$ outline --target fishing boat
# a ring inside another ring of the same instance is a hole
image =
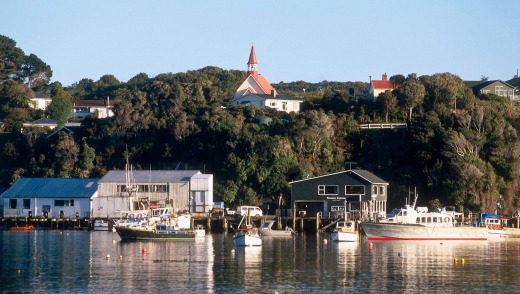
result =
[[[205,230],[193,229],[186,227],[186,219],[189,224],[191,219],[189,214],[183,215],[166,219],[161,222],[156,222],[150,218],[148,221],[142,221],[137,225],[126,227],[128,226],[118,226],[114,228],[122,240],[128,241],[145,240],[185,240],[194,239],[205,235]]]
[[[235,246],[262,246],[262,240],[258,232],[258,229],[250,222],[249,215],[244,215],[241,220],[236,230],[232,227],[235,231],[234,235],[233,240]]]
[[[453,214],[443,211],[428,212],[427,208],[422,207],[415,210],[415,204],[417,200],[417,195],[413,205],[406,205],[402,208],[393,210],[386,218],[375,222],[362,222],[361,227],[369,240],[487,240],[489,228],[474,226],[463,226],[456,223]]]
[[[25,225],[27,226],[15,226],[10,228],[9,230],[12,231],[30,231],[34,230],[34,226],[30,225]]]
[[[338,221],[335,228],[334,229],[330,234],[332,241],[343,242],[355,242],[359,240],[358,233],[355,229],[355,223],[351,221]]]
[[[278,237],[288,237],[295,236],[297,233],[291,228],[287,226],[284,230],[276,230],[272,229],[272,225],[276,222],[272,220],[266,220],[258,230],[258,232],[261,236]]]

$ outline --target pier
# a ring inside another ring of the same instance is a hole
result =
[[[7,229],[14,227],[32,226],[37,230],[93,230],[94,221],[102,218],[54,218],[32,217],[12,217],[10,218],[0,218],[0,227]],[[337,220],[332,218],[324,218],[319,214],[313,217],[305,216],[286,216],[266,215],[258,217],[251,217],[251,221],[259,228],[265,220],[276,220],[275,228],[281,230],[287,226],[300,233],[314,233],[321,232],[330,224]],[[231,226],[237,226],[242,216],[236,215],[229,215],[222,213],[215,214],[207,213],[192,213],[191,219],[192,227],[203,226],[207,232],[219,233],[232,231]]]

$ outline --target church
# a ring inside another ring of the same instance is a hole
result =
[[[273,108],[279,111],[292,112],[299,112],[302,100],[278,93],[263,76],[258,73],[258,64],[255,53],[254,46],[252,46],[248,62],[248,76],[244,82],[239,87],[233,95],[232,100],[235,105],[242,106],[248,106],[253,105],[261,109],[267,108]]]

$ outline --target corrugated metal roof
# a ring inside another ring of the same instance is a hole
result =
[[[200,171],[194,170],[150,170],[140,170],[136,171],[132,171],[132,178],[135,183],[167,183],[184,182],[188,182],[192,176],[200,173]],[[106,175],[99,180],[100,183],[126,183],[126,171],[109,171]]]
[[[2,194],[2,197],[7,198],[90,198],[96,194],[98,186],[98,179],[55,178],[20,178],[14,183],[12,187]]]

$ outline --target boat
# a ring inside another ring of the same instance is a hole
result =
[[[166,240],[193,239],[205,236],[205,230],[201,229],[192,229],[186,226],[186,219],[189,224],[191,219],[189,214],[184,214],[177,217],[172,217],[168,219],[164,219],[160,222],[156,222],[152,219],[142,221],[132,226],[125,226],[119,225],[114,228],[122,240],[126,241],[147,240]]]
[[[113,225],[110,221],[106,220],[99,219],[94,221],[93,230],[96,231],[112,231],[113,229]]]
[[[30,225],[25,225],[27,226],[15,226],[8,229],[11,231],[30,231],[34,230],[34,226]]]
[[[417,200],[417,195],[413,205],[406,205],[402,208],[393,210],[386,218],[373,222],[362,222],[361,225],[363,231],[369,240],[487,240],[489,229],[485,227],[473,226],[464,226],[456,222],[453,214],[443,211],[428,212],[427,208],[422,207],[415,210],[415,204]]]
[[[338,221],[335,228],[334,229],[330,234],[332,241],[343,242],[355,242],[359,240],[358,233],[355,229],[355,223],[351,221]]]
[[[272,227],[275,222],[276,221],[270,220],[266,220],[258,230],[258,232],[261,236],[278,237],[289,237],[297,235],[297,233],[291,228],[287,226],[284,230],[273,230]]]
[[[232,227],[236,231],[233,237],[233,241],[235,246],[262,246],[262,240],[260,236],[256,227],[250,223],[248,215],[243,215],[241,220],[236,230]]]

